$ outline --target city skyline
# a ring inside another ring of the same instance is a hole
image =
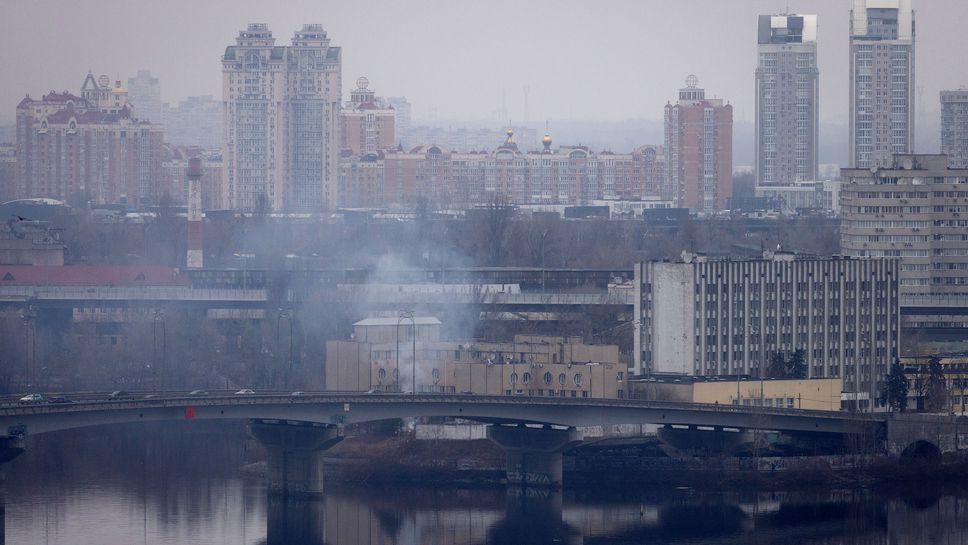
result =
[[[357,6],[297,2],[270,13],[253,3],[236,3],[229,17],[221,2],[192,7],[194,18],[177,18],[183,39],[172,43],[167,33],[177,6],[144,4],[120,25],[114,40],[75,40],[71,48],[46,55],[43,45],[32,55],[5,58],[0,65],[11,83],[0,88],[0,100],[15,104],[22,96],[73,88],[78,72],[113,73],[127,78],[146,68],[163,81],[162,100],[173,104],[191,95],[219,95],[218,57],[227,41],[249,22],[264,22],[272,28],[293,29],[308,21],[321,24],[330,35],[339,36],[347,54],[343,73],[349,81],[364,75],[377,82],[386,96],[408,96],[417,120],[473,119],[538,124],[544,120],[595,119],[610,121],[629,119],[661,119],[663,106],[685,76],[693,72],[733,106],[737,123],[754,120],[757,16],[784,11],[818,14],[818,63],[821,74],[820,121],[845,120],[848,110],[848,47],[850,2],[832,0],[788,2],[752,1],[738,5],[700,0],[613,4],[617,18],[598,8],[537,2],[514,7],[515,18],[505,17],[511,5],[427,3],[421,9],[373,1],[371,7],[385,15],[377,19],[361,18]],[[926,59],[968,55],[968,45],[943,39],[956,31],[957,12],[968,14],[968,6],[959,1],[914,2],[921,37],[917,49],[919,115],[939,111],[938,92],[968,83],[968,74]],[[61,43],[47,31],[64,27],[57,21],[70,18],[72,25],[90,27],[110,9],[110,2],[96,2],[79,10],[69,5],[51,11],[47,1],[10,6],[0,26],[0,47],[11,51],[27,40],[42,43]],[[717,29],[726,26],[749,39],[719,40]],[[499,30],[511,39],[494,48],[493,34]],[[615,86],[635,100],[614,100]],[[0,122],[11,122],[13,113],[3,109]],[[457,22],[475,19],[475,23],[457,31]],[[679,40],[684,29],[690,29],[691,40]],[[394,55],[386,55],[387,43],[392,43]],[[575,47],[576,41],[600,46]],[[43,62],[46,68],[37,72],[35,63]]]

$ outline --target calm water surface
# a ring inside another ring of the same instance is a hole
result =
[[[701,493],[688,489],[674,490],[566,491],[562,493],[508,493],[502,489],[414,489],[398,487],[330,485],[326,497],[318,501],[290,502],[267,499],[261,478],[243,476],[237,469],[258,455],[240,427],[158,425],[148,428],[129,426],[77,431],[31,439],[28,452],[9,465],[3,491],[6,544],[100,545],[105,544],[207,545],[240,544],[306,545],[589,544],[968,544],[968,492],[922,486],[888,492],[834,490],[774,493]]]

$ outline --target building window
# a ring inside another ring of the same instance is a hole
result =
[[[544,383],[547,385],[551,385],[553,378],[551,373],[550,372],[546,372],[543,376]]]
[[[383,384],[386,379],[386,369],[382,368],[381,367],[378,371],[378,382],[379,384]]]
[[[560,385],[564,386],[566,384],[567,380],[566,376],[564,373],[560,373],[558,377],[558,381]]]
[[[509,382],[512,386],[516,384],[518,380],[518,376],[516,372],[513,372],[509,377]]]
[[[574,376],[574,383],[576,387],[580,387],[582,386],[583,378],[581,373],[576,373]]]

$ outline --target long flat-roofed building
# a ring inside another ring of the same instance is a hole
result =
[[[699,376],[747,375],[755,377],[766,375],[766,364],[777,354],[788,356],[802,349],[808,378],[841,377],[846,400],[858,399],[862,408],[875,396],[889,365],[897,357],[899,340],[898,259],[803,258],[781,251],[767,253],[762,260],[712,260],[686,253],[680,262],[650,262],[636,264],[635,269],[635,374],[670,373]]]

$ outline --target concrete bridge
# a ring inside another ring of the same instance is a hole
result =
[[[270,490],[287,495],[316,494],[323,490],[321,453],[339,441],[341,426],[405,417],[454,417],[490,423],[488,437],[508,452],[508,484],[559,487],[562,481],[562,452],[582,442],[575,427],[637,423],[649,423],[718,431],[759,429],[795,433],[843,434],[869,438],[891,454],[938,455],[944,450],[968,448],[966,419],[932,418],[894,418],[886,414],[870,415],[851,413],[647,401],[426,394],[317,393],[297,395],[282,393],[235,395],[228,392],[197,396],[172,393],[126,399],[109,399],[106,394],[76,395],[71,403],[20,403],[13,399],[0,400],[0,464],[24,451],[24,437],[68,429],[119,423],[170,420],[248,419],[250,433],[264,444],[269,452],[268,475]]]

